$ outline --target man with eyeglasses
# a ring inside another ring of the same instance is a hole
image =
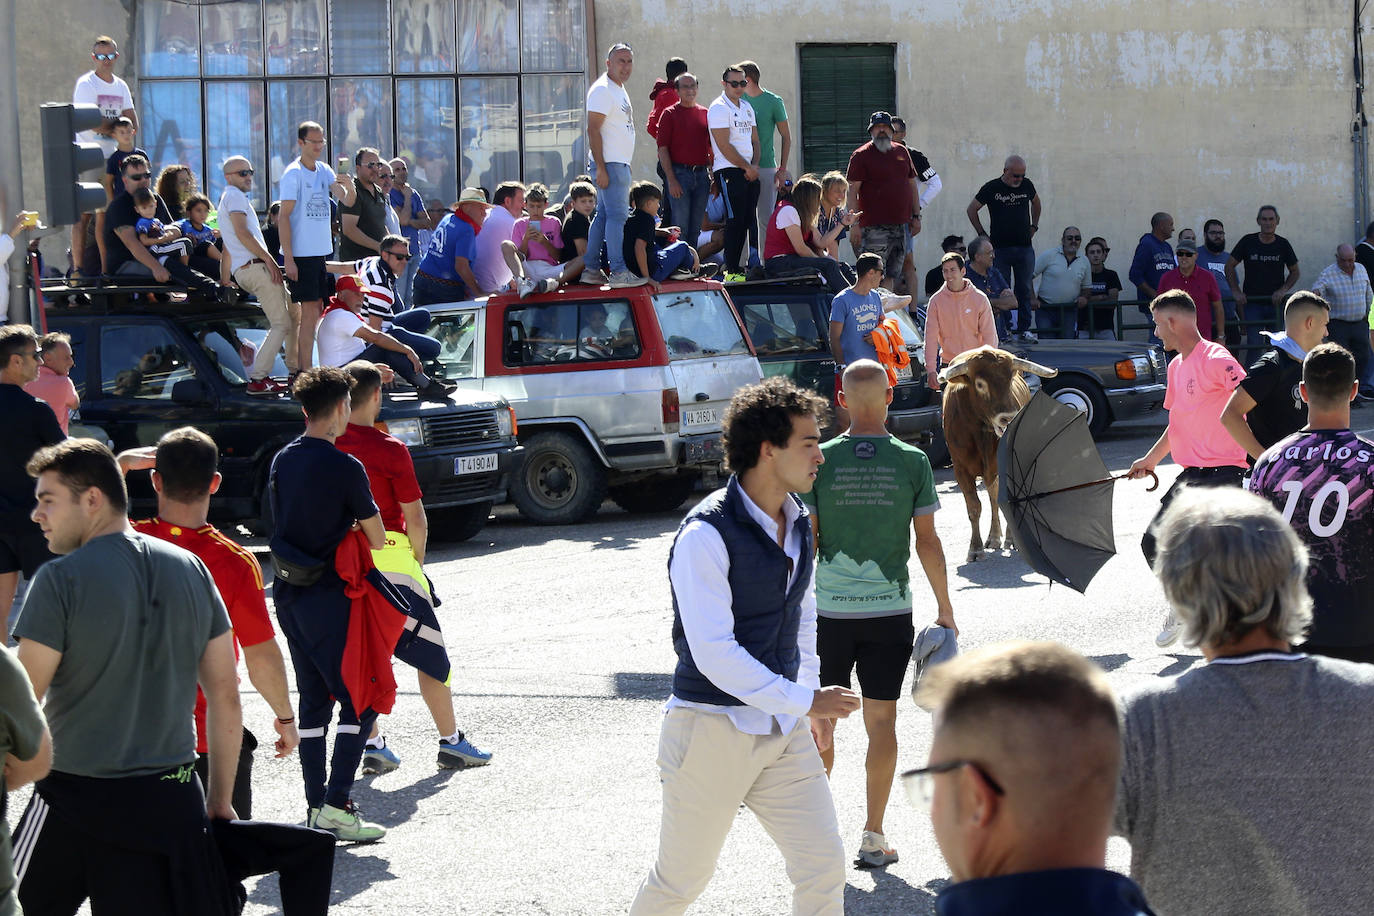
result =
[[[977,236],[989,236],[995,248],[995,264],[1004,277],[1012,281],[1017,302],[1016,323],[1017,338],[1025,342],[1034,342],[1037,338],[1031,330],[1033,302],[1032,274],[1034,270],[1035,255],[1031,240],[1037,231],[1042,205],[1033,182],[1027,178],[1027,164],[1023,157],[1013,154],[1005,159],[1002,175],[985,183],[965,210]],[[984,229],[978,212],[984,207],[988,208],[991,232]]]
[[[99,127],[77,133],[75,139],[79,142],[98,143],[106,160],[116,151],[116,142],[113,136],[115,121],[122,117],[129,118],[136,130],[138,125],[133,97],[128,84],[113,73],[115,62],[119,57],[118,45],[112,37],[101,35],[94,41],[91,52],[94,67],[79,78],[74,87],[72,99],[74,104],[89,104],[99,106],[104,121]],[[72,239],[73,275],[81,274],[82,259],[90,214],[83,213],[73,228]],[[105,173],[100,169],[84,173],[81,180],[100,181]]]
[[[1198,251],[1198,265],[1212,273],[1222,297],[1225,323],[1224,332],[1224,344],[1234,353],[1238,353],[1241,341],[1241,335],[1236,306],[1225,272],[1225,266],[1229,258],[1224,224],[1219,219],[1211,218],[1204,223],[1202,244]]]
[[[352,202],[341,206],[342,237],[339,247],[339,254],[342,260],[354,260],[375,255],[380,249],[380,239],[387,234],[386,213],[389,208],[389,196],[378,186],[378,174],[384,166],[377,150],[365,147],[358,150],[354,159],[357,174],[352,178],[355,190]]]
[[[697,103],[699,88],[698,78],[690,72],[684,72],[674,81],[678,102],[663,110],[656,124],[657,156],[665,177],[666,196],[676,202],[677,217],[684,238],[694,245],[699,239],[709,194],[712,155],[706,108]]]
[[[996,251],[991,242],[985,235],[973,239],[967,246],[966,279],[986,295],[993,309],[995,324],[999,340],[1005,341],[1011,337],[1009,315],[1017,309],[1018,305],[1013,289],[996,266]],[[939,278],[943,284],[943,273]],[[936,270],[942,270],[942,264]]]
[[[903,785],[914,804],[928,810],[938,843],[954,881],[938,894],[934,911],[945,916],[1051,913],[1062,916],[1149,916],[1152,912],[1140,888],[1128,878],[1105,868],[1122,757],[1121,730],[1115,696],[1102,671],[1082,656],[1056,643],[1015,642],[978,649],[932,667],[922,678],[916,702],[934,713],[934,732],[928,765],[902,774]]]
[[[1219,288],[1211,271],[1198,268],[1197,247],[1194,241],[1180,239],[1175,250],[1177,266],[1163,274],[1159,279],[1157,288],[1160,293],[1173,289],[1183,289],[1193,300],[1197,310],[1197,322],[1199,331],[1203,339],[1221,342],[1225,340],[1225,317]]]
[[[397,298],[404,308],[412,305],[412,289],[420,258],[428,241],[429,233],[435,226],[435,222],[427,210],[423,195],[409,183],[409,162],[403,157],[396,157],[389,162],[392,175],[392,188],[390,192],[390,205],[397,216],[400,227],[400,234],[408,240],[410,258],[404,271],[398,276],[396,288]]]
[[[285,346],[285,366],[290,374],[299,370],[297,349],[300,315],[300,306],[290,303],[281,270],[268,250],[249,194],[253,186],[254,167],[246,157],[234,156],[224,161],[223,170],[226,186],[218,205],[224,251],[221,260],[221,284],[235,284],[255,297],[271,325],[250,368],[246,392],[251,395],[269,395],[285,392],[285,382],[274,380],[271,374],[276,358]]]
[[[116,195],[107,207],[104,226],[106,258],[105,271],[112,275],[143,279],[150,277],[158,283],[167,283],[171,277],[170,272],[147,247],[139,241],[136,226],[139,219],[135,206],[132,192],[142,189],[149,189],[152,177],[148,160],[141,155],[134,154],[125,158],[121,166],[121,178],[125,193]],[[155,218],[168,227],[174,223],[164,200],[154,192],[156,212]]]
[[[1041,332],[1055,338],[1075,338],[1077,309],[1087,304],[1087,294],[1091,286],[1091,269],[1087,259],[1079,255],[1082,238],[1081,229],[1071,225],[1062,232],[1060,247],[1043,252],[1036,260],[1032,276],[1040,281],[1037,293],[1037,326]]]

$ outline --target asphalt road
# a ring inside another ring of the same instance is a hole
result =
[[[547,529],[526,524],[505,507],[476,539],[462,545],[435,545],[428,568],[444,603],[439,613],[455,666],[453,688],[461,729],[496,757],[487,768],[456,772],[437,771],[433,758],[436,734],[408,670],[397,669],[402,695],[383,727],[404,765],[393,774],[358,780],[354,797],[367,816],[389,827],[388,837],[375,845],[338,848],[333,912],[440,914],[623,914],[655,854],[660,808],[655,759],[661,713],[673,666],[666,560],[681,513],[631,517],[608,505],[592,523]],[[992,553],[966,564],[969,523],[950,470],[936,476],[942,507],[936,518],[951,571],[952,596],[964,649],[1008,639],[1055,639],[1096,660],[1119,691],[1183,672],[1201,660],[1191,649],[1158,650],[1152,641],[1164,615],[1163,597],[1139,553],[1139,540],[1159,501],[1140,481],[1116,486],[1115,533],[1118,550],[1083,595],[1046,582],[1013,553]],[[846,911],[866,915],[932,913],[934,896],[949,878],[928,821],[896,788],[885,822],[902,860],[882,871],[849,870]],[[748,811],[742,811],[723,851],[715,878],[692,912],[703,914],[776,914],[790,911],[790,892],[781,857]],[[839,726],[833,790],[845,846],[856,851],[863,823],[863,728],[858,717]],[[265,758],[260,750],[254,780],[259,818],[298,821],[305,817],[298,763]],[[1162,430],[1163,415],[1110,428],[1098,444],[1108,466],[1119,474]],[[930,717],[903,698],[898,721],[901,768],[923,765],[930,743]],[[265,877],[251,890],[248,914],[279,913],[275,879]],[[270,734],[270,712],[244,680],[246,721],[259,735]],[[913,564],[918,623],[934,611]],[[1129,852],[1123,841],[1112,840],[1108,865],[1125,871]],[[1161,473],[1161,493],[1177,473],[1170,464]]]

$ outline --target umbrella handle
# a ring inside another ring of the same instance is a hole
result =
[[[1152,492],[1158,489],[1159,485],[1159,480],[1156,473],[1152,470],[1146,471],[1152,482],[1147,488],[1147,492]],[[1129,474],[1123,474],[1110,479],[1114,480],[1129,479]]]

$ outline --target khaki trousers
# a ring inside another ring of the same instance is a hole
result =
[[[829,785],[805,717],[787,734],[749,735],[737,730],[726,715],[679,707],[666,713],[660,736],[659,764],[664,797],[658,860],[640,888],[630,910],[631,916],[682,914],[707,886],[720,852],[741,803],[747,805],[784,855],[788,877],[793,885],[793,916],[842,916],[844,907],[845,859]]]
[[[241,267],[233,273],[233,278],[240,288],[256,297],[270,323],[270,329],[259,350],[250,372],[250,378],[255,380],[269,377],[277,355],[285,344],[285,364],[290,372],[297,371],[297,336],[300,323],[300,304],[290,302],[285,283],[273,283],[266,265],[258,262]]]

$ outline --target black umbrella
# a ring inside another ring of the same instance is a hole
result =
[[[1008,426],[999,443],[999,502],[1006,516],[1016,546],[1033,570],[1082,593],[1104,563],[1115,554],[1112,507],[1114,481],[1096,448],[1083,413],[1039,390]],[[1150,491],[1159,486],[1156,477]]]

